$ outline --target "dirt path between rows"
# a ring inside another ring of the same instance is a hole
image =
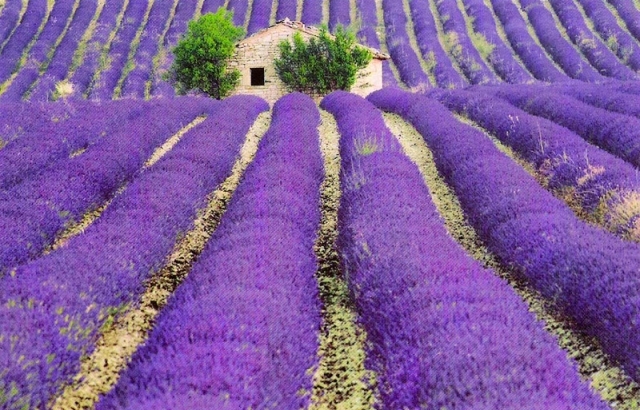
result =
[[[321,187],[322,215],[321,224],[315,247],[319,265],[317,277],[322,304],[323,324],[321,330],[319,354],[320,364],[314,376],[314,385],[310,409],[345,409],[353,410],[373,408],[375,378],[374,374],[364,368],[365,352],[365,332],[357,325],[356,316],[340,267],[339,255],[336,249],[337,227],[337,215],[340,199],[340,178],[339,133],[333,115],[321,109],[320,142],[325,168],[325,179]]]

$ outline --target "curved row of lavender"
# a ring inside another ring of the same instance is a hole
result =
[[[613,5],[619,15],[624,22],[627,28],[636,39],[640,41],[640,11],[636,7],[633,2],[633,0],[605,0],[612,5]]]
[[[567,75],[554,66],[541,47],[536,43],[527,30],[527,25],[518,10],[516,6],[511,0],[492,0],[492,7],[504,30],[510,44],[526,66],[529,71],[539,80],[550,82],[556,82],[565,81],[569,79]]]
[[[279,21],[288,18],[293,21],[296,20],[297,12],[298,0],[278,0],[277,4],[276,15],[276,21]]]
[[[196,98],[150,102],[147,109],[129,123],[126,128],[100,139],[79,156],[59,161],[54,169],[0,193],[0,230],[3,234],[0,238],[0,277],[14,266],[37,256],[55,240],[56,235],[62,231],[68,223],[80,220],[85,213],[98,207],[111,197],[121,185],[135,177],[156,148],[199,115],[210,111],[212,104],[211,100]]]
[[[82,234],[71,239],[66,246],[18,268],[14,276],[5,278],[0,294],[0,390],[13,393],[4,396],[3,406],[9,408],[43,408],[79,370],[81,357],[91,354],[101,328],[110,317],[125,308],[136,304],[150,275],[161,267],[172,250],[177,236],[191,228],[197,212],[205,203],[207,195],[229,174],[245,135],[258,113],[267,109],[266,103],[255,97],[243,96],[229,99],[217,105],[209,119],[187,133],[176,147],[134,181],[107,209],[103,215]]]
[[[598,340],[602,349],[636,381],[640,380],[640,278],[637,273],[640,268],[640,244],[624,241],[609,233],[578,220],[565,204],[543,188],[521,167],[499,151],[483,133],[457,121],[447,109],[438,102],[425,97],[391,89],[385,89],[371,94],[368,98],[382,109],[399,113],[416,127],[432,150],[437,168],[455,192],[469,221],[488,248],[507,267],[550,302],[560,313],[570,318],[579,331]]]
[[[338,225],[338,247],[346,279],[368,339],[367,366],[375,371],[381,398],[379,408],[400,409],[427,408],[432,409],[453,408],[496,409],[516,408],[593,409],[606,407],[580,380],[576,367],[507,283],[472,259],[448,234],[417,168],[403,153],[397,141],[385,126],[380,112],[369,102],[355,95],[338,91],[324,98],[321,105],[335,116],[341,133],[340,149],[342,162],[341,182],[342,192]]]
[[[537,0],[520,0],[520,3],[527,14],[529,22],[533,27],[540,42],[550,54],[555,62],[572,78],[588,82],[593,82],[602,81],[606,78],[601,75],[583,59],[576,49],[566,40],[561,35],[550,12],[542,3]]]
[[[64,80],[72,64],[75,53],[83,36],[93,19],[98,5],[94,2],[81,1],[79,4],[68,30],[57,47],[53,51],[53,55],[45,70],[32,86],[28,99],[35,101],[46,101],[52,99],[57,82]]]
[[[635,39],[626,31],[619,26],[617,19],[613,14],[601,0],[578,0],[582,6],[586,15],[590,18],[596,30],[613,51],[617,57],[635,71],[640,70],[640,47]]]
[[[230,0],[227,4],[227,9],[233,11],[233,21],[236,26],[244,26],[245,17],[247,13],[249,7],[248,0]]]
[[[20,12],[22,9],[22,2],[16,1],[11,1],[4,4],[0,14],[0,52],[3,43],[9,38],[12,32],[16,27],[19,21],[20,16]]]
[[[633,221],[640,217],[640,211],[617,212],[618,207],[624,204],[627,198],[640,195],[640,183],[636,169],[630,164],[588,143],[582,138],[565,128],[543,118],[532,116],[505,101],[495,97],[463,91],[453,91],[439,94],[438,99],[450,109],[469,117],[536,167],[536,171],[548,179],[549,188],[560,195],[568,190],[572,190],[572,196],[588,213],[603,212],[605,219],[605,227],[623,237],[633,229]]]
[[[454,88],[468,86],[468,81],[454,68],[451,60],[442,47],[438,38],[438,32],[434,17],[431,12],[428,1],[410,1],[409,3],[411,18],[414,24],[414,30],[417,42],[423,57],[426,61],[430,61],[433,65],[432,72],[438,87],[445,88]]]
[[[88,93],[89,98],[93,100],[99,100],[112,99],[115,88],[121,76],[124,67],[128,60],[130,48],[139,26],[143,24],[149,2],[154,0],[138,0],[136,1],[130,1],[126,10],[121,24],[118,28],[117,34],[111,43],[107,57],[108,65],[101,71],[97,73],[96,81],[92,86]]]
[[[271,12],[272,8],[274,4],[273,0],[254,0],[252,4],[251,11],[247,28],[247,35],[251,35],[257,32],[262,29],[269,27]]]
[[[155,97],[171,97],[175,96],[175,90],[170,84],[162,79],[162,73],[166,72],[170,67],[173,61],[173,55],[168,51],[177,44],[179,37],[187,30],[188,22],[195,17],[199,0],[180,0],[178,2],[174,17],[164,39],[164,46],[165,54],[160,62],[160,66],[157,73],[153,73],[154,75],[150,92]],[[210,7],[221,0],[203,2],[203,7]]]
[[[406,28],[407,18],[401,1],[393,0],[382,0],[382,5],[384,13],[384,22],[386,37],[386,44],[390,55],[399,72],[400,78],[403,83],[410,87],[423,88],[427,88],[431,86],[428,77],[422,69],[420,62],[411,45]]]
[[[377,31],[378,23],[377,12],[375,0],[356,0],[356,6],[359,14],[360,24],[360,28],[357,34],[358,40],[362,43],[377,50],[381,50],[380,40],[379,40]],[[390,61],[386,60],[382,62],[382,75],[383,85],[388,86],[397,86],[397,81],[390,67]]]
[[[146,84],[153,72],[153,60],[158,51],[162,35],[167,24],[171,24],[168,20],[171,16],[174,0],[154,0],[150,13],[132,62],[127,62],[127,64],[133,64],[133,68],[127,75],[122,84],[121,94],[123,97],[144,98],[145,94]]]
[[[620,91],[617,86],[606,85],[592,86],[582,84],[579,86],[562,86],[556,87],[553,89],[593,106],[622,114],[630,115],[640,118],[640,96],[632,95]]]
[[[3,61],[0,65],[0,84],[7,80],[16,69],[20,61],[21,56],[29,44],[36,35],[41,24],[46,17],[47,9],[47,0],[34,0],[28,2],[26,10],[22,19],[0,53],[0,61]]]
[[[448,38],[451,48],[450,52],[458,64],[469,81],[473,84],[486,84],[499,82],[499,80],[492,70],[486,65],[468,35],[465,21],[461,11],[458,7],[456,0],[436,0],[436,5],[445,34]]]
[[[302,0],[303,4],[301,16],[301,20],[304,24],[311,25],[318,25],[322,23],[322,13],[323,15],[322,6],[322,2],[314,0]]]
[[[350,11],[350,0],[329,0],[329,22],[328,26],[330,31],[334,32],[338,25],[347,26],[351,24]]]
[[[518,62],[513,56],[514,52],[506,45],[498,34],[494,17],[482,0],[462,0],[467,14],[472,21],[472,26],[474,31],[482,35],[493,48],[488,57],[488,61],[493,67],[497,74],[506,82],[519,84],[532,82],[534,77],[522,66]]]
[[[125,127],[128,123],[141,115],[146,109],[148,104],[143,101],[130,101],[120,103],[110,101],[99,103],[81,102],[70,109],[70,118],[63,121],[51,122],[43,122],[37,129],[26,134],[21,138],[9,142],[0,152],[0,191],[6,190],[20,183],[57,166],[60,160],[67,159],[77,151],[86,149],[100,139]]]
[[[511,87],[496,87],[481,90],[489,92],[507,100],[511,103],[531,114],[546,118],[571,130],[589,142],[613,154],[635,166],[640,167],[640,119],[594,107],[579,101],[572,97],[551,92],[545,92],[541,89],[534,89],[510,86]]]
[[[620,62],[612,52],[588,27],[582,15],[572,0],[548,0],[565,28],[568,36],[592,65],[603,75],[623,80],[637,79],[636,73]]]
[[[318,137],[319,112],[313,101],[303,94],[290,94],[275,102],[271,126],[261,141],[254,161],[249,165],[218,226],[192,270],[162,311],[148,341],[136,353],[114,389],[98,403],[97,409],[128,408],[203,408],[228,409],[255,408],[299,409],[308,407],[314,368],[317,364],[317,353],[321,318],[316,277],[317,263],[313,248],[320,219],[319,194],[323,173]]]
[[[55,1],[49,18],[38,38],[29,52],[29,57],[26,63],[20,70],[10,85],[4,92],[0,98],[6,101],[19,101],[31,86],[41,75],[43,68],[49,61],[49,52],[53,49],[57,39],[63,32],[68,21],[75,18],[73,11],[75,0],[62,0],[60,1]]]
[[[73,95],[77,98],[88,95],[93,87],[95,79],[94,78],[98,72],[101,61],[102,50],[112,32],[117,32],[119,25],[117,25],[117,19],[125,4],[124,0],[110,0],[105,2],[103,9],[97,21],[95,29],[87,43],[80,65],[72,72],[67,73],[66,76],[73,85]]]

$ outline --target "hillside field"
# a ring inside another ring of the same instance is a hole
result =
[[[0,409],[532,409],[640,409],[640,2],[633,0],[0,0]],[[310,25],[353,25],[361,43],[392,56],[383,63],[383,88],[365,97],[338,90],[318,100],[292,92],[271,105],[257,96],[235,95],[219,101],[196,95],[178,96],[164,77],[172,62],[171,50],[192,19],[221,7],[234,10],[234,22],[253,34],[286,17]]]

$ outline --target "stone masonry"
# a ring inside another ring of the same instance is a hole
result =
[[[257,95],[272,103],[287,93],[287,89],[278,77],[275,70],[274,61],[279,55],[278,44],[283,40],[288,39],[292,41],[293,35],[299,31],[304,40],[318,36],[319,30],[313,27],[306,26],[299,22],[293,22],[286,19],[268,28],[264,29],[241,41],[237,46],[236,53],[229,63],[229,68],[236,68],[241,72],[240,83],[233,93]],[[359,95],[365,96],[371,92],[382,88],[382,61],[390,57],[370,48],[374,56],[369,65],[358,73],[358,77],[351,91]],[[264,85],[251,85],[251,69],[259,69],[255,72],[259,83],[260,69],[264,69]]]

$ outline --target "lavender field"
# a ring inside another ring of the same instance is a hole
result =
[[[0,1],[0,409],[639,409],[640,405],[640,3],[630,0],[8,0]],[[318,100],[292,92],[271,105],[257,96],[235,95],[219,101],[196,95],[178,96],[162,76],[172,64],[171,50],[192,19],[221,7],[234,10],[234,21],[253,34],[285,18],[315,25],[353,24],[360,42],[392,56],[383,64],[383,88],[365,97],[338,90]]]

